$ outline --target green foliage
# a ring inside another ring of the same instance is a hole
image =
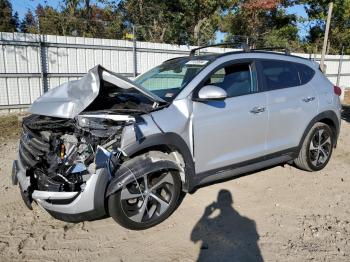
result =
[[[278,1],[258,1],[244,0],[234,10],[222,18],[221,23],[221,31],[228,32],[227,39],[232,39],[236,36],[242,36],[241,39],[248,38],[250,45],[254,47],[264,47],[268,46],[272,47],[283,46],[295,47],[299,45],[298,30],[296,25],[297,21],[297,16],[286,14],[285,7],[293,4],[289,1],[284,1],[283,5]]]
[[[16,32],[19,24],[18,14],[17,13],[13,14],[12,6],[9,0],[0,0],[0,32]]]
[[[310,52],[320,51],[322,45],[328,8],[329,0],[176,0],[94,0],[61,0],[60,8],[54,8],[48,5],[43,6],[38,5],[34,13],[29,9],[19,25],[17,13],[14,14],[9,0],[0,0],[0,31],[36,33],[62,35],[120,39],[130,37],[133,27],[136,31],[136,39],[144,41],[178,44],[203,45],[215,41],[215,33],[219,30],[227,33],[226,40],[236,40],[239,46],[248,39],[251,46],[255,47],[278,46],[289,46],[292,50]],[[346,46],[346,52],[350,53],[350,0],[334,0],[334,7],[330,33],[330,53],[339,53],[342,46]],[[286,8],[296,4],[303,4],[309,17],[308,19],[303,19],[295,15],[287,14]],[[298,32],[298,21],[310,27],[308,36],[304,39],[299,39]]]
[[[20,22],[20,27],[19,27],[21,32],[28,33],[36,33],[38,28],[37,27],[37,22],[35,17],[31,10],[28,10],[25,15],[21,23]]]
[[[66,0],[62,2],[61,10],[57,10],[50,6],[44,6],[38,5],[35,11],[35,17],[29,9],[20,26],[21,32],[38,33],[47,34],[90,37],[105,38],[122,38],[124,34],[124,21],[119,11],[110,6],[100,7],[96,4],[91,5],[89,0]]]
[[[220,13],[231,6],[234,1],[230,0],[175,0],[171,1],[163,0],[122,0],[120,6],[126,23],[136,25],[137,35],[139,39],[154,42],[163,42],[179,44],[191,44],[206,43],[211,40],[214,40],[216,30],[218,29],[218,24]]]
[[[343,45],[345,48],[345,52],[350,54],[350,0],[333,0],[332,2],[334,3],[331,22],[330,28],[329,39],[329,52],[335,54],[339,54]],[[309,20],[312,24],[309,35],[307,39],[308,45],[315,49],[317,48],[319,49],[322,47],[324,34],[325,30],[325,22],[327,17],[328,11],[328,6],[331,1],[327,0],[318,1],[316,0],[302,0],[298,2],[301,4],[306,4],[306,10],[309,17]]]

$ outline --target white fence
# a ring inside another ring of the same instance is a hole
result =
[[[91,68],[99,64],[115,72],[131,77],[144,72],[170,58],[187,55],[192,47],[156,43],[140,42],[133,43],[132,41],[75,37],[13,33],[0,33],[0,112],[8,112],[17,111],[27,107],[46,90],[67,81],[79,78]],[[341,77],[339,86],[350,87],[350,56],[344,56],[340,69],[339,64],[340,56],[327,55],[326,59],[327,75],[333,83],[337,83],[337,77]],[[320,60],[320,55],[294,54],[308,58]],[[225,52],[232,49],[210,48],[209,52]]]

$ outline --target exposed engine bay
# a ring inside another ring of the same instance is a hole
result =
[[[26,171],[26,176],[30,178],[29,196],[34,190],[56,192],[79,192],[83,190],[88,180],[96,171],[96,152],[99,147],[112,152],[116,152],[120,146],[122,131],[125,126],[134,124],[135,133],[136,137],[140,136],[136,122],[142,121],[141,114],[147,114],[156,109],[164,102],[128,80],[98,66],[89,71],[82,79],[66,83],[51,90],[35,101],[29,111],[34,114],[24,118],[19,151],[19,159]]]
[[[110,209],[116,205],[106,203],[123,192],[131,193],[127,208],[131,208],[128,213],[138,213],[139,205],[148,206],[155,217],[164,212],[165,205],[169,205],[171,196],[179,196],[179,191],[173,192],[174,183],[179,183],[181,177],[169,172],[181,172],[183,178],[183,170],[178,163],[182,158],[166,149],[160,154],[142,151],[142,146],[149,146],[149,135],[164,133],[152,114],[156,111],[169,106],[169,103],[141,86],[100,66],[96,66],[80,79],[68,82],[51,89],[33,103],[28,111],[32,114],[24,118],[17,159],[13,161],[12,180],[14,185],[19,184],[22,199],[30,210],[34,201],[56,218],[68,222],[77,222],[102,218],[110,214]],[[143,198],[145,194],[159,194],[154,201],[149,202]],[[136,194],[130,192],[128,187],[136,190]],[[147,191],[149,185],[153,192]]]
[[[27,169],[27,173],[31,178],[32,186],[31,190],[50,191],[59,192],[81,191],[85,183],[95,171],[95,156],[98,145],[114,151],[119,147],[121,134],[123,128],[128,122],[120,122],[99,118],[80,118],[84,123],[84,127],[80,125],[78,120],[74,119],[63,119],[37,115],[32,115],[25,118],[23,122],[23,132],[20,143],[19,157]]]

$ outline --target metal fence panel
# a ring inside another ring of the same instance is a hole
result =
[[[16,33],[0,33],[0,110],[7,112],[21,110],[29,105],[43,93],[47,81],[47,88],[52,88],[67,81],[78,79],[91,68],[99,64],[113,71],[132,78],[136,74],[142,73],[170,58],[187,55],[193,47],[189,46],[178,46],[167,44],[143,42],[136,42],[136,53],[133,49],[133,42],[125,40],[103,39],[79,37],[72,37],[49,35],[43,35]],[[337,82],[340,56],[326,55],[327,76],[333,83]],[[341,71],[340,86],[350,87],[350,55],[343,56]],[[210,52],[220,53],[234,50],[226,48],[210,48]],[[293,54],[312,59],[320,60],[320,55],[300,54]],[[136,55],[136,65],[133,63]]]

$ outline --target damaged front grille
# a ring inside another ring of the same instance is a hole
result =
[[[43,156],[50,151],[50,144],[39,137],[37,136],[32,132],[24,125],[23,126],[22,135],[21,135],[19,147],[19,153],[20,159],[24,167],[28,169],[33,167],[41,161]]]
[[[95,171],[94,160],[97,146],[108,145],[116,148],[119,147],[120,137],[122,130],[122,125],[104,120],[90,120],[89,125],[81,126],[72,119],[62,119],[36,115],[32,115],[23,119],[23,128],[19,145],[19,160],[26,171],[27,176],[30,176],[32,190],[63,192],[82,191],[86,182]]]

